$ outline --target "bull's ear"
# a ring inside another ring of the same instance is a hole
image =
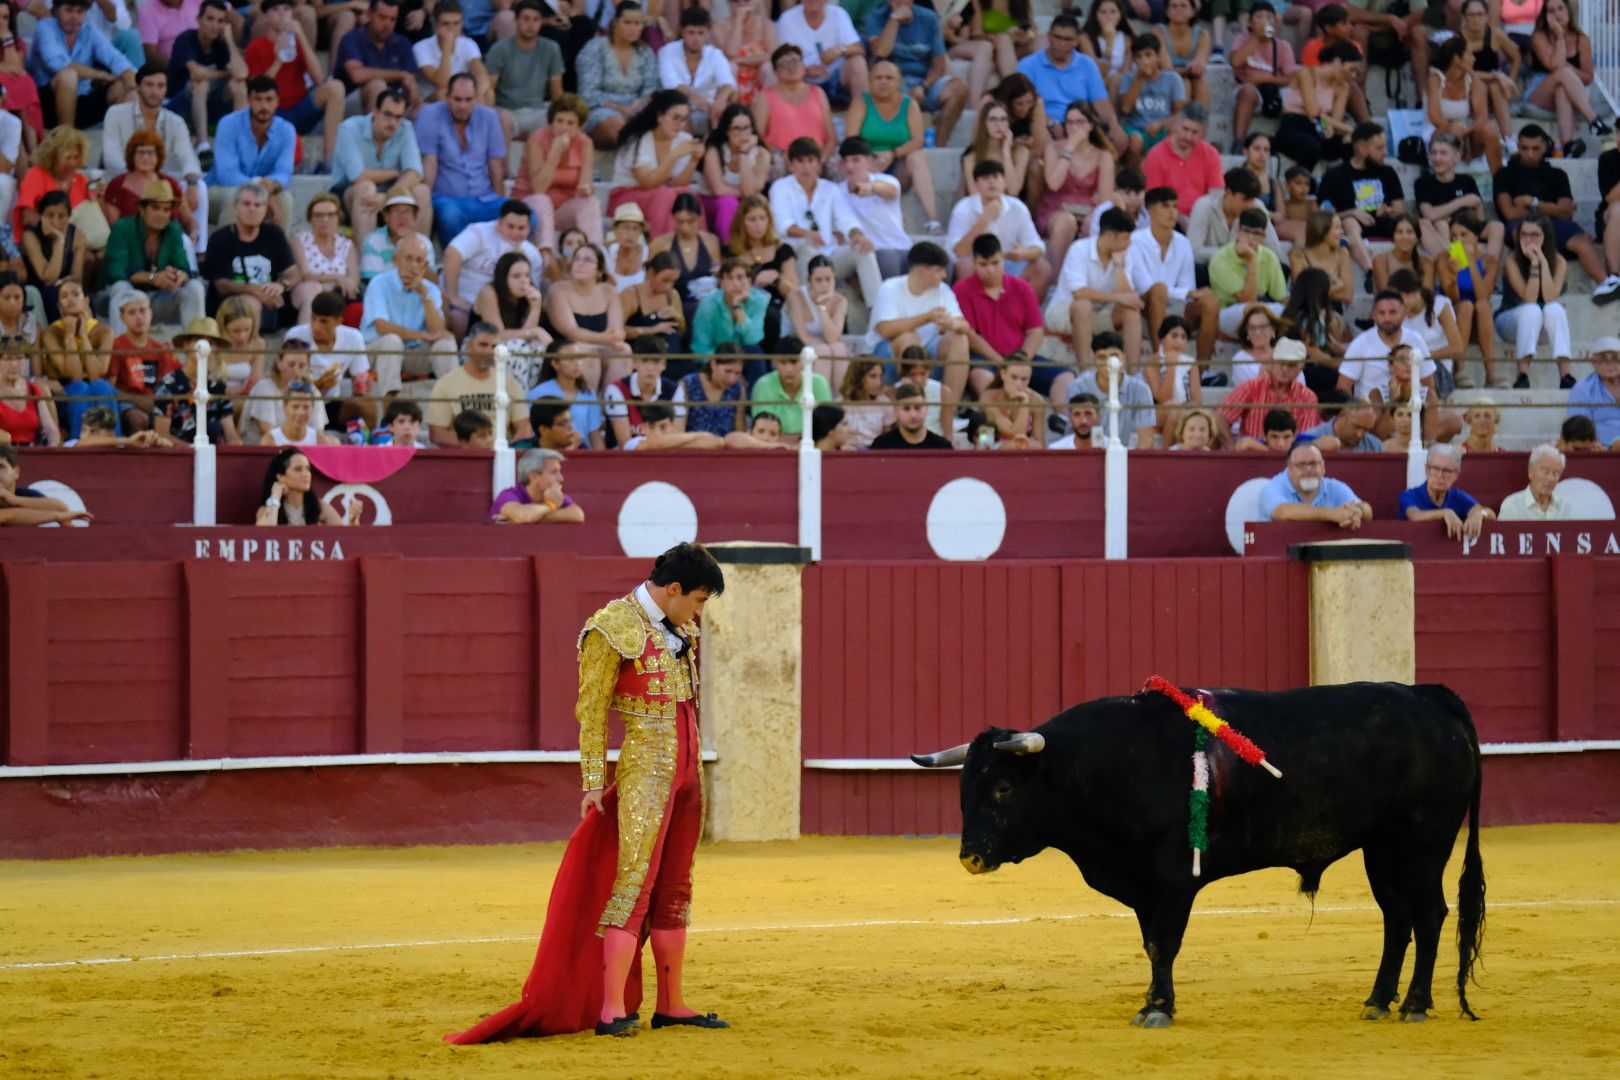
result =
[[[997,741],[993,745],[995,749],[1021,755],[1040,753],[1044,749],[1045,743],[1044,736],[1034,732],[1024,732],[1015,734],[1006,739]]]
[[[958,766],[964,763],[971,744],[966,743],[930,754],[911,754],[911,760],[916,764],[925,768],[942,768]]]

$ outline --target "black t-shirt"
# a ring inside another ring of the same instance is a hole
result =
[[[1598,162],[1598,176],[1600,192],[1600,200],[1595,211],[1597,231],[1601,237],[1603,231],[1605,215],[1608,205],[1608,196],[1615,187],[1620,184],[1620,149],[1612,149],[1601,153]]]
[[[204,67],[225,70],[229,65],[230,53],[223,36],[217,39],[211,49],[205,51],[201,45],[196,30],[187,30],[177,37],[172,46],[168,69],[168,94],[172,97],[189,85],[190,77],[188,62],[194,62]]]
[[[1441,181],[1431,172],[1423,172],[1414,183],[1414,198],[1419,206],[1439,206],[1469,195],[1479,196],[1480,192],[1473,177],[1456,173],[1450,181]]]
[[[1553,203],[1572,196],[1571,186],[1567,174],[1557,167],[1545,161],[1533,169],[1527,168],[1515,157],[1497,171],[1493,179],[1494,194],[1498,196],[1506,194],[1512,197],[1527,195],[1538,198],[1542,203]]]
[[[878,450],[916,450],[948,450],[953,449],[952,443],[939,435],[925,429],[923,441],[914,444],[906,441],[897,427],[877,436],[871,444],[871,449]]]
[[[1357,209],[1377,217],[1388,216],[1387,204],[1404,199],[1403,187],[1396,171],[1387,164],[1369,164],[1359,170],[1347,161],[1331,168],[1324,176],[1318,188],[1318,199],[1339,214]]]
[[[234,224],[220,228],[211,234],[201,270],[208,283],[207,306],[210,311],[217,310],[222,298],[216,290],[214,282],[223,280],[265,284],[277,281],[293,264],[293,256],[285,235],[279,227],[265,222],[252,242],[244,242]],[[267,310],[265,322],[266,327],[274,328],[276,312]]]

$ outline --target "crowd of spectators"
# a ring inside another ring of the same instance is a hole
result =
[[[1547,352],[1597,446],[1620,441],[1620,347],[1593,355],[1595,373],[1577,384],[1567,299],[1577,265],[1603,306],[1620,295],[1620,150],[1599,158],[1600,207],[1578,207],[1558,158],[1586,157],[1610,139],[1573,0],[1532,0],[1524,27],[1484,0],[1445,5],[1216,3],[1098,0],[1037,24],[1027,0],[732,0],[549,2],[538,0],[253,0],[60,0],[21,7],[0,6],[0,336],[0,438],[15,444],[84,442],[92,413],[131,446],[193,439],[200,425],[191,390],[206,383],[210,438],[291,446],[343,440],[481,447],[499,424],[509,442],[546,451],[754,448],[798,443],[805,391],[818,404],[811,437],[826,449],[962,446],[1089,448],[1106,442],[1108,397],[1121,398],[1119,437],[1133,447],[1378,452],[1423,442],[1492,449],[1495,411],[1446,407],[1477,348],[1487,385],[1528,387],[1531,358]],[[1409,97],[1433,125],[1411,193],[1390,163],[1390,131],[1369,110],[1368,74],[1409,67]],[[1230,147],[1210,143],[1211,72],[1225,64],[1236,82]],[[934,163],[959,122],[971,125],[954,191]],[[496,414],[495,348],[507,351],[507,413]],[[294,206],[294,176],[320,176],[329,190]],[[1521,100],[1551,113],[1549,125],[1514,122]],[[546,506],[552,478],[507,507]],[[1474,179],[1481,157],[1493,174],[1488,201]]]

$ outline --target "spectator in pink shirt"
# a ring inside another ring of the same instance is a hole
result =
[[[1189,209],[1207,192],[1223,187],[1223,172],[1219,153],[1204,137],[1207,114],[1203,108],[1194,103],[1187,105],[1171,125],[1169,137],[1153,148],[1145,157],[1143,167],[1148,189],[1165,186],[1176,189],[1179,207],[1188,208],[1179,215],[1179,227],[1187,229]]]
[[[145,0],[138,6],[137,25],[147,62],[167,66],[175,40],[186,31],[198,25],[201,0]]]
[[[1045,335],[1039,301],[1032,286],[1022,278],[1007,274],[1000,241],[994,233],[986,232],[973,239],[972,248],[974,273],[960,278],[952,288],[969,326],[969,352],[977,362],[968,377],[976,392],[982,394],[989,388],[1006,357],[1017,351],[1034,358]],[[1037,369],[1031,384],[1043,396],[1048,390],[1058,368],[1043,366]]]

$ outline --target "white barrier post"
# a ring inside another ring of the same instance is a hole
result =
[[[208,404],[211,396],[208,388],[210,344],[207,340],[196,340],[191,347],[196,360],[196,376],[194,380],[193,401],[195,416],[193,495],[193,525],[216,525],[216,497],[217,475],[215,454],[216,450],[210,440],[208,428]]]
[[[821,454],[812,437],[812,423],[814,406],[813,383],[816,351],[807,346],[800,354],[804,375],[799,403],[802,425],[798,456],[799,514],[798,544],[809,550],[812,562],[821,559],[822,526],[822,491]]]
[[[1110,355],[1108,362],[1110,381],[1108,396],[1108,440],[1105,452],[1105,559],[1125,559],[1127,555],[1128,499],[1128,451],[1119,429],[1120,400],[1119,385],[1123,372],[1123,363],[1119,355]]]
[[[496,387],[494,396],[496,417],[494,428],[494,454],[492,472],[492,488],[494,496],[515,485],[515,452],[508,443],[509,411],[511,401],[507,380],[508,365],[510,354],[509,347],[504,343],[496,345],[494,350]]]
[[[1412,386],[1411,408],[1412,414],[1412,433],[1409,443],[1406,473],[1406,488],[1415,487],[1426,482],[1426,451],[1423,444],[1422,433],[1422,416],[1425,405],[1425,386],[1414,378]]]

